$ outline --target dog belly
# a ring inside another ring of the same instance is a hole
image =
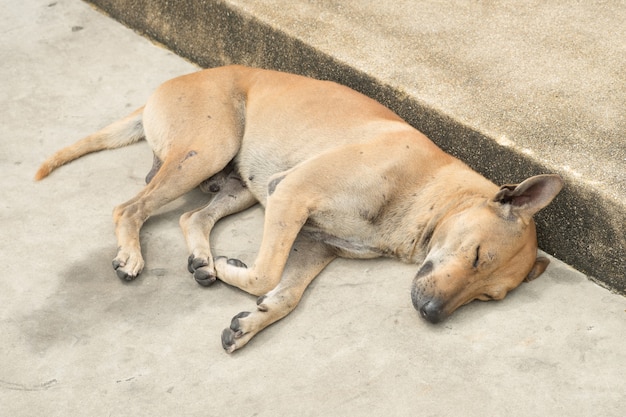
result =
[[[330,148],[339,146],[335,143],[325,143],[320,140],[290,140],[280,139],[267,140],[268,135],[261,139],[259,135],[250,136],[244,138],[241,150],[235,160],[237,169],[242,179],[255,197],[263,206],[267,202],[269,179],[274,175],[288,170],[312,157],[321,153]]]
[[[348,201],[344,202],[330,212],[319,212],[313,213],[301,230],[303,234],[314,240],[323,242],[334,248],[338,256],[349,258],[374,258],[386,255],[385,251],[368,242],[372,236],[376,236],[377,232],[373,228],[372,224],[354,215],[354,209]],[[279,159],[280,150],[272,151],[263,146],[254,148],[254,155],[247,154],[237,160],[237,170],[242,180],[258,201],[265,207],[267,199],[269,179],[275,174],[286,171],[301,162],[297,159],[293,160],[283,157]]]
[[[314,240],[322,242],[334,248],[338,256],[346,258],[352,258],[365,259],[381,257],[386,255],[383,251],[377,248],[369,246],[355,239],[346,239],[335,236],[311,226],[305,225],[300,233]]]
[[[268,185],[270,177],[276,173],[289,169],[289,166],[283,161],[266,156],[268,157],[258,157],[252,158],[248,157],[243,159],[239,158],[236,162],[236,169],[245,185],[252,193],[260,204],[265,206],[268,192]]]

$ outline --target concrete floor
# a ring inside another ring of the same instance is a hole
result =
[[[40,184],[31,180],[39,164],[49,154],[140,106],[159,82],[198,68],[150,42],[77,0],[20,1],[8,0],[0,13],[3,40],[0,44],[0,116],[0,172],[3,273],[0,279],[0,410],[1,416],[161,416],[394,415],[623,416],[626,387],[626,299],[596,285],[556,259],[543,277],[521,287],[501,302],[471,303],[437,327],[422,321],[411,305],[409,290],[415,267],[388,260],[333,262],[310,288],[296,312],[259,335],[247,347],[231,356],[223,353],[219,335],[235,313],[253,308],[255,298],[222,284],[201,289],[186,271],[187,250],[177,224],[178,215],[203,203],[206,197],[197,191],[168,206],[146,224],[142,233],[146,270],[138,280],[127,285],[118,280],[109,264],[116,251],[110,212],[115,205],[132,197],[142,187],[152,156],[145,144],[87,156],[57,171]],[[215,252],[251,262],[258,248],[263,212],[258,207],[223,221],[212,235]]]

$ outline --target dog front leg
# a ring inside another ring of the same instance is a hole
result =
[[[266,204],[263,237],[254,265],[249,268],[239,260],[222,257],[215,258],[215,268],[218,278],[228,284],[239,288],[253,295],[262,295],[275,288],[280,280],[292,246],[301,228],[308,218],[310,207],[306,197],[308,193],[300,188],[301,193],[298,195],[298,188],[289,187],[281,185],[280,189],[268,197]]]
[[[200,285],[208,286],[214,283],[216,279],[214,263],[210,248],[209,237],[211,231],[217,221],[224,217],[247,209],[257,202],[255,198],[236,175],[230,175],[221,186],[221,188],[208,204],[203,208],[183,214],[180,219],[180,225],[183,231],[190,253],[188,260],[188,270],[193,274],[195,279]]]
[[[232,320],[230,326],[222,332],[222,344],[227,353],[231,353],[247,344],[255,335],[268,326],[286,316],[296,307],[309,284],[336,256],[330,248],[321,242],[313,241],[300,235],[294,244],[286,265],[282,278],[277,286],[267,293],[258,298],[256,311],[250,312],[243,312],[236,315]]]

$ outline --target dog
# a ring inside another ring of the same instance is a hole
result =
[[[154,161],[143,190],[113,211],[119,250],[112,264],[121,280],[136,279],[144,265],[138,236],[143,223],[155,210],[198,186],[215,194],[205,207],[181,215],[180,222],[189,250],[188,268],[198,283],[206,287],[218,279],[259,297],[254,311],[237,314],[222,334],[222,347],[230,353],[245,346],[258,332],[293,311],[308,285],[335,257],[356,258],[391,257],[420,266],[411,286],[411,302],[424,319],[435,324],[472,300],[499,300],[524,281],[531,281],[544,272],[550,260],[537,255],[537,239],[533,215],[549,204],[562,188],[563,180],[557,175],[537,175],[518,184],[499,187],[444,151],[389,109],[362,94],[338,84],[281,72],[236,66],[203,70],[169,80],[156,90],[143,107],[103,129],[55,153],[42,164],[34,179],[41,180],[57,167],[91,152],[120,147],[145,139],[154,151]],[[208,236],[216,221],[258,203],[265,207],[263,239],[252,267],[236,259],[212,256]]]

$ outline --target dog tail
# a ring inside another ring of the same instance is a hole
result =
[[[113,123],[105,128],[82,139],[77,142],[58,151],[42,163],[35,176],[35,180],[39,181],[47,176],[55,169],[65,164],[81,157],[89,153],[107,149],[113,149],[129,145],[137,142],[145,138],[142,116],[144,107],[143,106],[126,117]]]

